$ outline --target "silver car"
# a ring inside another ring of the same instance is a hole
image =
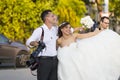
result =
[[[0,34],[0,66],[8,66],[21,67],[19,66],[23,67],[26,66],[26,62],[28,59],[30,55],[30,52],[28,48],[23,44],[19,42],[14,42],[10,40],[6,37],[4,35]]]

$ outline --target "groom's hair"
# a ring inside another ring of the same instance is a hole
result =
[[[44,10],[41,14],[41,18],[44,23],[45,21],[45,17],[50,13],[48,12],[53,12],[50,10]]]
[[[109,17],[104,16],[103,18],[102,16],[100,21],[104,22],[103,21],[105,20],[103,19],[108,19],[109,21]]]

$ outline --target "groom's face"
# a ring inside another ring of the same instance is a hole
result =
[[[109,26],[109,19],[105,18],[104,19],[101,23],[101,27],[104,29],[107,29]]]

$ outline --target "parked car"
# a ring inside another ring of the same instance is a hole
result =
[[[30,52],[28,48],[23,44],[19,42],[16,42],[12,41],[6,37],[2,34],[0,34],[0,66],[11,66],[18,67],[22,67],[26,66],[26,61],[28,60],[30,53],[28,52]]]

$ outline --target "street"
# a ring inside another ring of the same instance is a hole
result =
[[[33,76],[28,68],[19,68],[17,69],[0,69],[0,80],[37,80],[36,76]]]

